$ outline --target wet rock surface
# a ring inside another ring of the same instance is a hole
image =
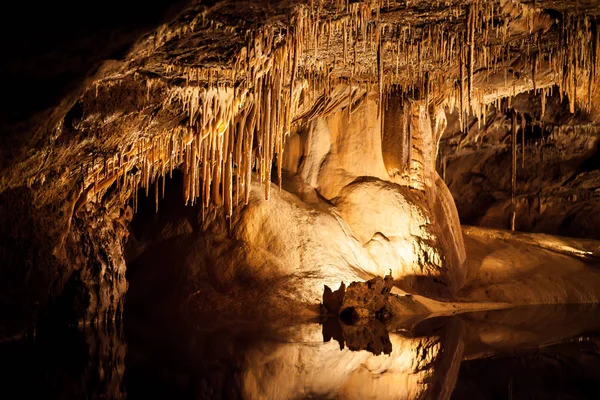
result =
[[[382,316],[393,285],[393,279],[390,274],[384,278],[376,277],[366,282],[352,282],[346,290],[341,308],[341,316],[352,319],[373,318]]]
[[[340,286],[336,291],[332,291],[326,284],[324,288],[323,299],[322,304],[328,314],[335,315],[339,315],[343,305],[346,289],[346,285],[342,282]]]

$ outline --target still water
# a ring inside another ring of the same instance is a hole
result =
[[[598,399],[600,394],[600,307],[530,307],[433,318],[407,318],[385,325],[376,321],[348,326],[336,321],[262,325],[239,323],[208,327],[204,324],[126,317],[124,326],[40,332],[34,337],[0,343],[0,399],[83,399],[87,398],[170,399],[404,399]]]

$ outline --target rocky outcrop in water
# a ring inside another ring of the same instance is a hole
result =
[[[393,279],[391,275],[387,275],[385,278],[377,277],[365,282],[353,282],[346,288],[343,282],[337,291],[333,292],[329,287],[325,285],[324,289],[322,309],[325,309],[327,315],[333,315],[338,316],[345,320],[349,320],[382,318],[389,314],[385,310],[385,309],[393,284]]]

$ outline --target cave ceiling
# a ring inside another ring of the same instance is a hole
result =
[[[424,102],[431,112],[440,109],[484,117],[487,106],[501,99],[534,89],[543,99],[554,86],[569,99],[572,108],[593,109],[599,101],[597,65],[599,4],[594,1],[365,1],[221,1],[189,3],[166,7],[125,35],[119,25],[104,30],[88,43],[103,49],[98,56],[81,51],[78,84],[58,84],[60,98],[17,116],[4,113],[0,191],[24,185],[36,189],[41,203],[69,194],[75,199],[74,212],[80,211],[111,188],[122,190],[124,200],[141,188],[159,193],[159,178],[180,167],[186,175],[186,201],[224,204],[230,213],[233,201],[238,201],[254,171],[265,185],[268,198],[272,163],[280,164],[286,136],[311,120],[345,107],[357,107],[370,92],[379,97],[379,113],[385,112],[386,99],[392,89],[406,99]],[[26,81],[28,72],[42,81],[74,60],[66,51],[52,53],[51,46],[26,57],[40,55],[19,78]],[[5,80],[23,64],[17,51],[13,60],[4,66]],[[63,60],[53,60],[46,55],[53,54]],[[118,51],[110,47],[116,40]]]

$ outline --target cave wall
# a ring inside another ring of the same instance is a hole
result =
[[[517,164],[515,203],[514,207],[516,211],[515,229],[520,231],[548,233],[574,237],[599,238],[600,234],[597,228],[598,186],[598,135],[597,118],[594,111],[587,112],[578,108],[571,114],[568,99],[560,97],[556,92],[545,100],[545,114],[541,115],[541,95],[534,93],[521,94],[512,99],[511,108],[506,111],[495,109],[488,114],[486,123],[472,119],[468,133],[460,133],[456,124],[449,126],[442,141],[438,166],[440,173],[445,175],[446,181],[455,200],[463,223],[510,230],[513,207],[511,203],[511,110],[517,111]]]
[[[1,304],[3,319],[3,335],[10,336],[18,333],[33,322],[43,324],[53,321],[73,325],[83,324],[92,321],[110,321],[122,315],[123,297],[127,287],[125,276],[125,263],[122,247],[127,233],[127,221],[132,216],[119,206],[121,200],[107,200],[106,208],[90,209],[85,213],[73,216],[73,209],[76,199],[72,196],[61,203],[41,207],[36,203],[35,192],[24,187],[2,193],[0,207],[0,218],[3,222],[0,235],[4,240],[0,255],[2,261],[1,278]]]
[[[98,137],[78,124],[91,107],[83,107],[82,100],[95,81],[125,64],[127,56],[138,41],[158,26],[172,19],[190,4],[186,1],[162,1],[154,3],[108,1],[91,4],[93,11],[71,4],[14,4],[2,25],[0,39],[5,52],[0,70],[0,78],[4,92],[9,99],[0,110],[0,263],[0,338],[19,336],[36,324],[58,323],[72,325],[113,320],[122,313],[123,297],[127,287],[122,246],[127,232],[123,197],[113,202],[114,196],[100,196],[102,205],[75,215],[74,210],[81,191],[82,161],[91,153],[89,145]],[[107,100],[117,107],[128,97],[120,95]]]

